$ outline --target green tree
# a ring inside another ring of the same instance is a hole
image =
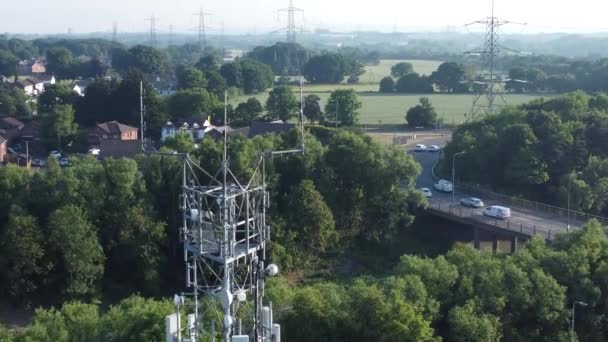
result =
[[[279,119],[285,121],[287,121],[296,115],[299,105],[299,103],[295,96],[290,86],[277,86],[269,94],[269,96],[266,102],[267,118],[272,121]]]
[[[380,86],[379,91],[382,93],[393,93],[395,90],[395,82],[393,78],[389,76],[383,78],[380,82]]]
[[[445,62],[440,65],[437,70],[432,73],[430,78],[442,91],[450,93],[461,92],[465,92],[465,85],[460,82],[464,80],[465,70],[463,66],[459,64],[452,62]]]
[[[335,122],[336,117],[341,126],[354,126],[358,121],[359,109],[361,108],[362,104],[357,95],[354,89],[338,89],[332,92],[325,107],[326,120]]]
[[[167,99],[167,107],[170,118],[175,122],[186,120],[193,118],[205,118],[217,108],[222,106],[216,96],[207,92],[207,90],[200,88],[192,88],[178,91]]]
[[[241,103],[236,107],[235,112],[233,118],[233,123],[240,125],[247,125],[253,121],[261,119],[264,108],[260,101],[252,97],[245,102]]]
[[[72,65],[73,61],[73,57],[71,51],[63,47],[53,47],[46,51],[47,66],[46,67],[48,72],[56,75],[62,77],[68,74]]]
[[[182,133],[181,132],[172,137],[168,137],[165,141],[164,146],[174,151],[181,153],[191,153],[194,149],[194,141],[190,134]]]
[[[241,64],[238,62],[234,62],[232,63],[227,63],[222,65],[220,69],[221,76],[225,79],[228,86],[230,87],[243,88],[243,72]]]
[[[19,59],[9,51],[4,50],[0,49],[0,75],[8,77],[17,75],[17,66]]]
[[[333,215],[320,193],[318,193],[313,182],[309,180],[303,180],[292,192],[289,197],[289,205],[290,211],[287,216],[289,224],[297,233],[298,247],[307,253],[314,255],[322,253],[331,248],[337,237]]]
[[[274,79],[274,75],[270,66],[250,59],[240,60],[240,62],[242,73],[242,87],[245,94],[259,93],[267,89],[272,86]]]
[[[78,126],[74,122],[74,111],[71,105],[67,104],[61,104],[55,106],[52,111],[44,120],[44,129],[47,139],[56,139],[58,148],[61,149],[62,143],[62,138],[71,136],[75,134]]]
[[[64,297],[87,297],[96,294],[95,284],[103,275],[104,254],[97,238],[95,228],[91,225],[82,209],[72,205],[68,205],[53,212],[49,218],[48,226],[49,234],[49,249],[56,257],[56,281],[61,284],[59,289]]]
[[[79,100],[79,96],[72,91],[71,87],[65,84],[56,84],[52,85],[45,86],[45,92],[41,94],[38,100],[38,112],[45,114],[52,112],[56,105],[68,105],[75,106]]]
[[[480,313],[473,302],[469,301],[463,306],[456,306],[450,310],[448,318],[450,329],[450,340],[466,342],[473,341],[482,341],[495,342],[500,341],[502,337],[501,332],[500,321],[498,317],[488,314]]]
[[[348,70],[348,66],[343,56],[338,54],[330,53],[312,57],[304,66],[301,72],[310,83],[339,83],[343,81]]]
[[[391,76],[398,79],[399,78],[406,75],[414,72],[413,66],[411,63],[407,62],[401,62],[396,64],[391,67]]]
[[[399,78],[396,83],[395,87],[397,92],[402,93],[433,93],[434,90],[432,84],[431,80],[425,76],[421,76],[416,73],[409,73]]]
[[[320,102],[320,97],[315,94],[309,94],[304,99],[304,116],[312,123],[321,121],[323,117],[323,113],[321,109]]]
[[[437,121],[437,114],[429,99],[425,97],[421,97],[419,100],[419,104],[411,108],[407,111],[406,120],[410,128],[415,128],[419,127],[432,128],[436,125]]]
[[[185,67],[181,66],[177,68],[176,74],[178,82],[180,89],[199,88],[205,88],[207,85],[207,81],[204,73],[198,69],[193,67]]]

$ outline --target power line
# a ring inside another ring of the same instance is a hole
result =
[[[203,8],[201,7],[198,13],[193,14],[198,17],[198,27],[196,28],[198,31],[198,44],[201,51],[205,51],[207,47],[206,36],[206,30],[210,28],[206,26],[205,20],[205,16],[211,15],[210,13],[204,12]]]
[[[497,107],[501,107],[506,105],[506,101],[503,95],[503,91],[500,86],[506,81],[497,71],[496,62],[497,57],[504,50],[519,53],[521,52],[502,46],[499,42],[499,28],[508,24],[520,24],[509,21],[503,20],[496,17],[494,11],[495,5],[493,0],[492,1],[491,16],[468,24],[466,26],[477,24],[481,24],[486,26],[486,30],[484,43],[480,48],[466,52],[467,54],[481,56],[483,60],[484,73],[473,84],[481,88],[474,98],[469,120],[473,120],[481,111],[488,115],[492,115]]]
[[[289,6],[286,8],[280,9],[279,12],[287,12],[288,20],[288,24],[286,28],[281,29],[287,31],[287,42],[296,43],[296,33],[297,31],[295,19],[295,12],[304,12],[304,10],[298,8],[293,6],[293,0],[289,0]]]
[[[156,23],[158,19],[153,14],[151,17],[146,19],[146,21],[150,21],[150,45],[153,47],[157,47],[157,43],[158,43],[157,39],[156,28]]]

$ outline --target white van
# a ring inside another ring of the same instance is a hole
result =
[[[453,184],[446,180],[442,179],[437,182],[434,185],[435,190],[443,192],[446,192],[451,193],[453,190]]]
[[[483,213],[486,216],[492,217],[504,220],[510,217],[511,217],[511,212],[510,208],[499,206],[491,206],[486,208],[485,209]]]
[[[427,146],[423,144],[416,144],[415,149],[416,152],[423,152],[427,150]]]

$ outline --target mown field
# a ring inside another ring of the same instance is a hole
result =
[[[359,93],[359,98],[362,103],[362,107],[360,111],[359,122],[362,124],[401,124],[405,123],[405,115],[408,109],[418,104],[419,99],[422,95],[395,94],[367,93]],[[465,119],[464,113],[470,112],[474,95],[458,95],[436,94],[423,95],[423,96],[428,97],[436,109],[439,117],[443,119],[446,124],[457,124],[462,123]],[[538,95],[519,95],[506,95],[507,102],[511,105],[518,105],[532,100],[541,96]],[[321,104],[323,109],[329,97],[329,92],[315,92],[321,99]],[[264,93],[253,96],[265,104],[268,94]],[[247,99],[247,96],[233,100],[231,104],[235,105]]]
[[[381,60],[378,65],[368,66],[365,67],[365,73],[360,76],[360,83],[379,83],[382,78],[390,75],[390,70],[392,66],[400,62],[408,62],[412,64],[415,72],[422,75],[429,75],[438,68],[438,66],[443,62],[432,60]]]

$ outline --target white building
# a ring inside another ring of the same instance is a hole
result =
[[[203,139],[205,135],[209,128],[213,127],[208,119],[201,126],[196,122],[189,123],[184,121],[181,125],[175,125],[169,121],[163,127],[161,131],[161,141],[165,141],[169,137],[173,137],[180,133],[189,135],[195,141],[199,141]]]

